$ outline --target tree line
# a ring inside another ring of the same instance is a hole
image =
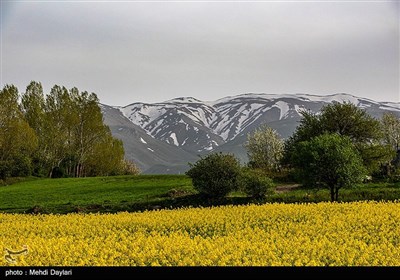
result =
[[[309,187],[326,188],[330,190],[332,201],[337,200],[339,189],[352,186],[369,178],[377,178],[391,180],[398,180],[400,173],[400,118],[392,112],[385,112],[381,119],[374,118],[364,110],[349,102],[334,102],[325,106],[317,113],[305,110],[301,112],[302,118],[294,133],[286,140],[281,139],[275,131],[266,125],[248,136],[248,140],[246,144],[251,165],[256,168],[260,168],[271,174],[282,172],[287,172],[296,180]]]
[[[44,94],[41,82],[32,81],[27,87],[25,92],[20,95],[16,86],[6,84],[0,92],[0,179],[11,177],[35,176],[44,177],[70,177],[99,176],[129,174],[137,174],[139,170],[134,163],[124,159],[124,150],[122,141],[113,137],[108,126],[104,124],[98,97],[95,93],[81,92],[75,87],[68,89],[64,86],[54,85],[48,94]]]

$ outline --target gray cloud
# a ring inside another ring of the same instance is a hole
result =
[[[97,93],[103,103],[114,105],[124,105],[137,101],[152,102],[161,101],[180,96],[192,96],[204,100],[214,100],[224,96],[249,92],[329,94],[343,92],[384,101],[400,101],[399,90],[399,6],[397,2],[327,2],[201,3],[153,3],[105,2],[91,3],[61,2],[19,2],[2,6],[2,84],[13,83],[23,92],[30,80],[41,81],[48,92],[55,83]]]

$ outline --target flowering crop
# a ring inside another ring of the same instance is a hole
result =
[[[16,263],[11,265],[4,256],[0,259],[0,265],[37,266],[284,266],[400,266],[400,202],[354,202],[350,203],[287,204],[275,204],[236,206],[227,206],[208,208],[191,208],[176,210],[163,210],[138,213],[46,215],[10,214],[0,214],[0,247],[11,250],[19,250],[26,244],[29,250],[27,254],[15,257]]]

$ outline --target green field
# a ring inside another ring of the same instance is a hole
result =
[[[254,201],[239,192],[232,193],[226,199],[215,201],[200,196],[192,187],[191,179],[184,175],[141,175],[137,176],[125,176],[51,179],[28,178],[0,187],[0,212],[17,213],[54,213],[139,211],[166,208],[190,207],[235,204],[274,202],[292,203],[303,202],[314,202],[329,201],[330,197],[328,190],[316,190],[299,187],[278,191],[261,201]],[[368,184],[361,184],[351,189],[344,189],[339,192],[339,201],[382,200],[400,200],[400,183],[370,183]],[[276,186],[278,190],[286,185],[282,183]]]
[[[191,179],[185,176],[179,175],[141,175],[139,176],[126,176],[104,177],[48,179],[29,179],[6,186],[0,186],[0,211],[5,212],[28,212],[59,213],[87,211],[104,211],[111,212],[127,210],[133,210],[157,207],[158,202],[171,199],[178,195],[194,193],[191,183]]]

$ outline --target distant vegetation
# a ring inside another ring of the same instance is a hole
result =
[[[318,189],[325,188],[329,189],[331,201],[339,201],[339,189],[349,188],[370,178],[374,177],[380,179],[395,181],[399,180],[400,170],[399,146],[400,140],[400,119],[387,112],[380,121],[370,116],[362,109],[351,103],[341,103],[335,102],[323,107],[318,115],[307,111],[302,112],[303,118],[293,135],[284,141],[277,136],[276,132],[265,124],[248,136],[248,140],[245,144],[250,161],[245,168],[254,170],[253,174],[256,178],[250,179],[248,170],[246,175],[237,167],[233,169],[232,162],[238,162],[233,155],[211,154],[195,163],[187,173],[193,180],[194,187],[203,193],[212,194],[222,196],[221,189],[232,190],[240,190],[236,178],[247,178],[242,181],[247,194],[261,198],[268,192],[268,178],[260,179],[262,177],[270,177],[274,179],[290,178],[306,187]],[[227,181],[230,188],[225,187]],[[263,190],[257,194],[257,190]]]
[[[290,170],[296,179],[307,186],[319,188],[329,188],[331,195],[331,201],[338,200],[338,189],[351,187],[365,179],[374,177],[378,179],[396,180],[400,170],[399,153],[400,127],[400,119],[391,114],[386,113],[381,121],[370,116],[362,109],[351,103],[335,103],[324,106],[319,114],[313,114],[306,111],[302,112],[303,118],[293,135],[285,141],[285,149],[282,161],[282,167]],[[388,124],[389,118],[394,125]]]
[[[135,164],[124,159],[124,149],[121,141],[112,137],[110,129],[104,124],[98,98],[95,93],[81,92],[75,87],[69,90],[56,84],[47,95],[44,94],[41,83],[33,81],[27,87],[25,92],[20,96],[16,87],[12,85],[6,85],[0,92],[0,180],[10,177],[17,177],[34,175],[40,177],[74,177],[135,174],[139,172]]]

